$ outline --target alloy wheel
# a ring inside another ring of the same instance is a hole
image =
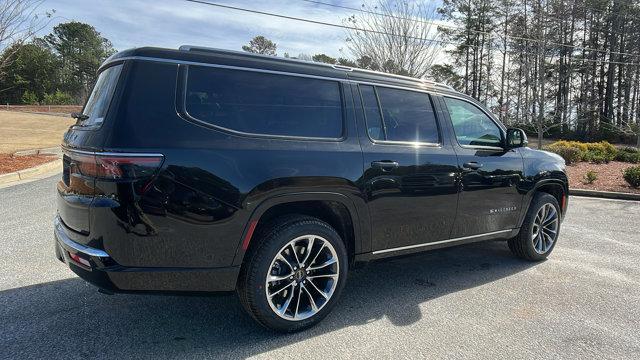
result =
[[[545,203],[538,211],[534,220],[532,231],[531,239],[533,243],[534,250],[539,254],[544,254],[552,248],[557,236],[559,220],[557,208],[553,204],[549,203]]]
[[[305,235],[293,239],[280,249],[272,261],[266,277],[265,288],[267,299],[272,310],[281,318],[292,321],[300,321],[311,317],[316,314],[328,303],[336,288],[338,281],[340,265],[336,251],[329,241],[317,235]]]

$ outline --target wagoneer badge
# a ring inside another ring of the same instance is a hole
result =
[[[489,212],[491,214],[500,213],[514,211],[518,208],[515,207],[502,207],[504,208],[490,209]]]

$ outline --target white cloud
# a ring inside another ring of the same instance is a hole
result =
[[[56,9],[56,15],[60,16],[44,33],[49,32],[55,23],[73,20],[85,22],[94,26],[120,50],[133,47],[146,46],[155,46],[175,48],[183,44],[189,44],[238,50],[255,35],[264,35],[277,43],[279,55],[287,52],[294,56],[300,53],[313,54],[323,52],[333,56],[340,56],[340,49],[344,47],[344,39],[346,35],[343,29],[221,8],[178,0],[157,0],[153,2],[138,0],[125,1],[71,0],[49,0],[42,7]],[[349,15],[349,11],[300,1],[269,0],[257,2],[237,1],[221,1],[216,2],[234,6],[339,24]],[[358,7],[358,2],[345,4]]]

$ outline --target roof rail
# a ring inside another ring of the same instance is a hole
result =
[[[306,64],[311,64],[320,66],[331,67],[342,70],[346,70],[344,69],[336,68],[334,65],[323,63],[316,62],[290,58],[278,57],[270,55],[259,54],[242,51],[222,49],[218,48],[206,47],[190,45],[183,45],[179,47],[179,51],[196,51],[200,52],[221,53],[235,54],[245,56],[255,57],[267,59],[271,60],[282,61],[294,62]]]
[[[448,85],[430,80],[419,78],[417,78],[401,75],[377,71],[366,69],[357,68],[353,69],[358,71],[372,74],[384,75],[383,76],[396,78],[404,80],[412,81],[417,82],[422,82],[422,83],[437,87],[440,87],[451,90],[456,91],[454,88]]]
[[[453,87],[446,84],[437,82],[430,80],[424,80],[422,81],[430,85],[432,85],[438,87],[440,87],[455,91],[455,90]]]
[[[410,77],[402,75],[393,74],[365,69],[357,68],[335,64],[330,64],[290,58],[276,57],[269,55],[258,54],[241,51],[199,46],[191,45],[183,45],[179,47],[179,51],[193,51],[215,53],[222,53],[235,54],[244,56],[257,57],[272,60],[312,64],[318,66],[333,67],[331,68],[350,72],[355,70],[362,72],[381,75],[410,81],[421,82],[425,84],[450,90],[455,91],[455,89],[448,85],[430,80]]]

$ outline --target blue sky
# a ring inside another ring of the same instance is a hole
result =
[[[56,9],[55,17],[50,26],[42,31],[41,35],[49,33],[55,24],[71,20],[89,23],[111,41],[116,49],[121,50],[128,48],[146,45],[176,48],[183,44],[188,44],[238,50],[255,35],[264,35],[278,44],[278,55],[288,52],[294,57],[300,53],[314,54],[323,52],[332,56],[340,56],[349,55],[344,43],[345,33],[342,29],[247,13],[177,0],[45,0],[40,10]],[[335,23],[340,24],[344,18],[350,15],[351,11],[295,0],[265,0],[259,1],[215,0],[219,3]],[[352,7],[359,7],[363,1],[353,0],[322,0]]]

